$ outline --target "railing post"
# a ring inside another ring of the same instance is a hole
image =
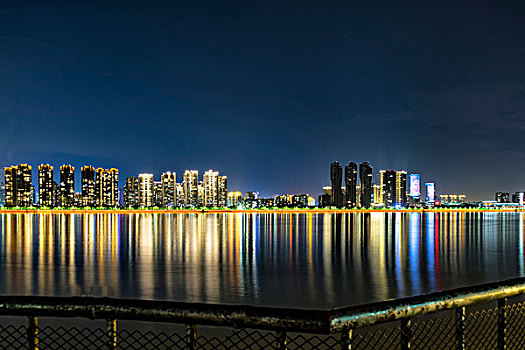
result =
[[[498,316],[497,339],[497,348],[500,350],[506,349],[506,345],[507,311],[507,298],[503,298],[498,300]]]
[[[464,350],[465,348],[465,328],[466,308],[464,307],[458,307],[455,311],[455,316],[456,330],[455,334],[456,342],[456,349],[459,350]]]
[[[32,350],[38,350],[39,348],[39,342],[38,335],[39,331],[38,322],[38,317],[34,317],[30,316],[29,318],[28,316],[28,326],[27,333],[29,349]]]
[[[107,346],[108,350],[113,350],[117,349],[117,319],[109,320],[110,319],[106,320],[107,325],[106,330],[108,341]]]
[[[412,327],[412,319],[410,318],[405,318],[401,319],[401,350],[407,350],[411,348],[412,332],[411,325]]]
[[[190,350],[196,350],[197,348],[197,334],[196,325],[194,324],[186,324],[186,339],[187,349]]]
[[[287,346],[287,335],[286,331],[282,330],[284,331],[278,331],[277,334],[277,342],[278,340],[277,349],[280,350],[286,350]]]
[[[353,330],[350,328],[345,328],[341,333],[341,350],[351,350],[352,340],[352,336]]]

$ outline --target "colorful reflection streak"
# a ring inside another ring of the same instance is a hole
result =
[[[0,214],[0,294],[57,295],[86,295],[222,303],[237,303],[318,308],[345,306],[425,293],[524,275],[524,222],[522,213],[414,213],[188,213],[160,214],[152,213],[124,214],[110,213]]]

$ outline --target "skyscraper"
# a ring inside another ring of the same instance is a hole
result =
[[[330,169],[332,194],[331,201],[331,205],[339,208],[342,207],[343,203],[342,190],[341,186],[342,180],[342,168],[339,164],[339,162],[333,162]]]
[[[216,207],[218,204],[218,193],[219,181],[218,183],[219,173],[212,170],[207,170],[203,175],[204,197],[204,206],[209,207]]]
[[[372,186],[373,170],[368,162],[361,163],[359,168],[360,190],[360,207],[367,208],[371,207],[372,193]]]
[[[138,175],[139,194],[138,201],[138,205],[142,207],[149,207],[153,206],[153,193],[154,181],[153,174],[144,173]]]
[[[396,170],[381,170],[380,172],[381,178],[381,182],[382,200],[385,207],[392,207],[395,205],[396,197]]]
[[[104,194],[105,200],[105,206],[110,207],[117,207],[119,204],[119,198],[118,175],[119,173],[117,168],[112,168],[106,171],[104,184],[105,196]]]
[[[227,183],[227,176],[219,176],[219,180],[218,199],[218,206],[221,207],[226,207],[227,205],[228,188]]]
[[[426,195],[427,193],[426,202],[429,204],[434,204],[435,200],[435,193],[436,195],[435,187],[435,183],[431,182],[427,182],[429,183],[425,183],[426,189]]]
[[[196,207],[198,200],[198,171],[194,170],[185,170],[183,178],[184,200],[184,207]]]
[[[123,205],[126,207],[135,207],[139,206],[139,181],[135,176],[131,176],[126,179],[125,186],[123,190]]]
[[[118,169],[113,168],[109,169],[97,168],[95,171],[95,203],[97,206],[110,207],[114,207],[118,206],[119,202],[118,189]]]
[[[403,207],[407,207],[407,172],[403,170],[396,172],[396,205]]]
[[[20,165],[4,168],[5,176],[5,186],[6,206],[14,207],[19,206],[25,207],[32,206],[32,197],[33,197],[31,180],[32,174],[32,166],[25,164],[20,164]]]
[[[358,168],[357,163],[353,162],[349,162],[349,163],[345,168],[345,176],[346,198],[346,207],[352,208],[357,206],[357,186]]]
[[[174,205],[179,208],[184,207],[184,187],[182,183],[176,183],[176,192],[175,201]]]
[[[96,206],[95,195],[95,168],[91,166],[87,165],[81,168],[81,180],[82,202],[82,206]]]
[[[154,181],[153,186],[153,206],[158,207],[162,207],[162,186],[161,181]]]
[[[62,165],[60,168],[60,188],[61,206],[70,207],[74,205],[74,168],[70,165]]]
[[[55,207],[55,195],[53,175],[53,166],[46,164],[41,164],[38,169],[39,199],[38,202],[39,205],[45,207]]]
[[[172,173],[168,171],[161,175],[161,207],[171,207],[175,206],[176,200],[176,173],[174,172]]]

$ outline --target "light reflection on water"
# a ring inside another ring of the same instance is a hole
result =
[[[316,214],[297,213],[117,214],[0,214],[0,294],[60,295],[87,295],[200,302],[229,303],[325,308],[358,304],[430,292],[524,275],[524,222],[522,213],[378,213]]]

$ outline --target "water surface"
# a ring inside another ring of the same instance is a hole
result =
[[[109,213],[73,214],[0,214],[0,294],[53,295],[84,295],[199,302],[234,303],[312,308],[330,308],[390,299],[515,277],[524,276],[524,225],[522,213],[480,213],[283,213],[119,214]]]

